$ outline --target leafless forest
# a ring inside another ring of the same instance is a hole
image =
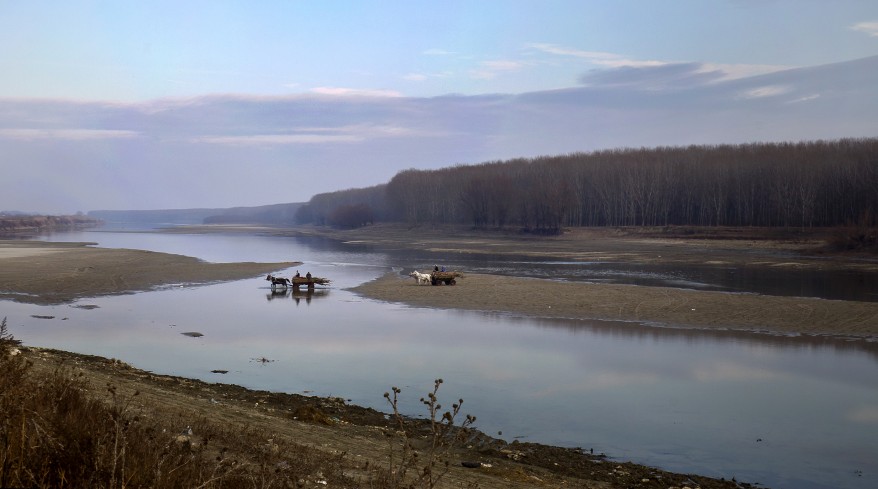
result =
[[[395,221],[413,224],[466,224],[481,228],[516,227],[535,233],[553,234],[564,227],[589,226],[664,226],[668,225],[721,226],[805,227],[850,225],[875,226],[878,221],[878,138],[812,142],[622,149],[455,166],[436,170],[405,170],[394,176],[388,184],[316,195],[298,211],[297,221],[351,227],[377,221]]]

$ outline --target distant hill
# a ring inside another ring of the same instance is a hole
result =
[[[304,203],[287,203],[249,207],[174,209],[152,210],[96,210],[88,212],[88,216],[103,220],[109,225],[118,224],[153,226],[195,225],[206,224],[246,224],[289,225],[293,224],[296,211]]]
[[[252,207],[238,207],[226,209],[221,212],[208,216],[203,219],[203,224],[257,224],[280,225],[291,225],[295,224],[295,216],[298,210],[305,203],[286,203]]]

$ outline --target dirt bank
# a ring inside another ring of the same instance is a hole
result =
[[[160,375],[133,368],[120,360],[26,347],[24,354],[33,364],[37,376],[48,376],[59,369],[69,371],[69,377],[85,378],[92,396],[107,399],[107,387],[112,385],[116,396],[132,401],[129,411],[144,423],[157,423],[160,432],[167,424],[168,439],[172,440],[180,427],[192,427],[192,443],[207,443],[203,434],[213,432],[212,446],[222,447],[225,459],[243,459],[264,448],[236,445],[237,432],[265,433],[265,444],[303,446],[323,455],[338,457],[341,472],[353,482],[345,487],[388,487],[381,484],[370,485],[369,477],[375,467],[389,467],[388,434],[397,430],[381,412],[347,404],[342,398],[323,398],[245,389],[238,386]],[[465,445],[454,448],[448,453],[449,472],[436,488],[479,487],[483,489],[550,488],[564,487],[594,489],[621,488],[665,488],[737,489],[750,486],[688,474],[676,474],[641,465],[611,460],[587,450],[561,448],[529,443],[506,443],[481,434],[473,434]],[[428,423],[411,421],[417,447],[422,447],[429,431]],[[300,481],[299,487],[326,487],[319,473],[309,480]],[[427,393],[403,392],[402,397],[416,398]]]
[[[301,264],[297,262],[275,263],[210,263],[185,256],[136,250],[93,248],[84,243],[51,243],[35,241],[0,241],[0,298],[36,304],[51,304],[69,302],[85,297],[136,292],[170,284],[199,284],[253,277]]]

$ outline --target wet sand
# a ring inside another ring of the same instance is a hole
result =
[[[52,304],[68,302],[87,297],[137,292],[172,284],[200,284],[254,277],[298,265],[298,262],[273,263],[208,263],[195,258],[178,255],[137,250],[96,248],[83,243],[53,243],[34,241],[11,241],[0,241],[0,298],[35,304]]]

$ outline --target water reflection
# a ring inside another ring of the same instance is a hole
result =
[[[853,352],[864,353],[878,362],[878,341],[865,340],[861,338],[845,338],[834,336],[790,334],[753,333],[745,331],[672,327],[661,325],[648,325],[634,322],[614,321],[586,321],[550,318],[526,318],[494,313],[497,317],[504,317],[512,325],[523,324],[549,329],[563,329],[575,334],[587,330],[592,334],[605,335],[621,339],[632,339],[640,342],[681,341],[692,347],[717,342],[730,342],[743,345],[794,348],[817,352],[823,350],[840,353]]]
[[[325,288],[315,289],[300,288],[298,289],[290,287],[288,288],[284,288],[271,290],[266,296],[267,301],[282,299],[292,299],[298,306],[303,300],[307,306],[311,304],[312,299],[319,299],[329,297],[330,290]]]

